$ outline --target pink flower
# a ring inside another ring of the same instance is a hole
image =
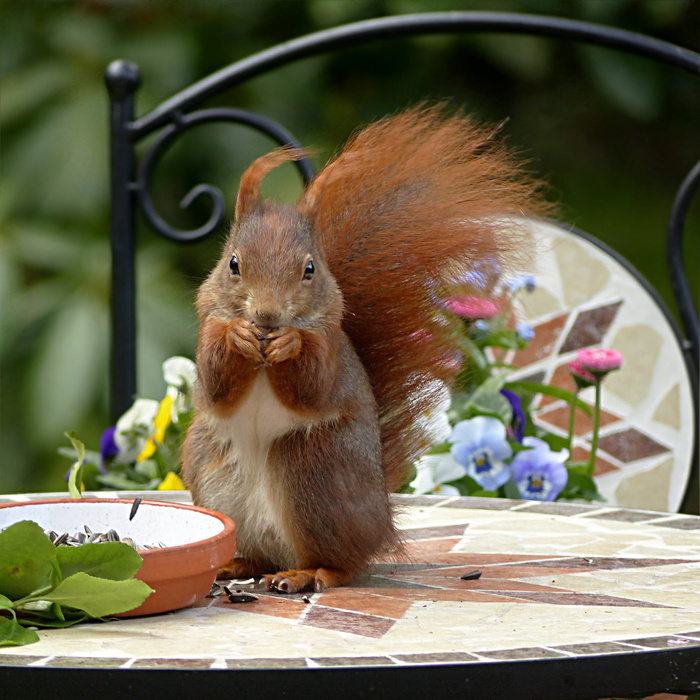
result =
[[[473,319],[485,319],[495,317],[499,312],[499,308],[497,304],[491,300],[472,295],[459,295],[450,297],[446,301],[446,306],[452,312],[464,318]]]
[[[591,374],[590,372],[583,368],[578,360],[570,361],[567,366],[575,381],[580,390],[596,384],[596,377]]]
[[[577,355],[577,359],[582,369],[587,370],[595,375],[601,376],[611,371],[619,369],[622,363],[622,354],[618,351],[613,349],[593,348],[585,348],[578,351]]]

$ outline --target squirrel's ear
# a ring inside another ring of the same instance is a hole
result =
[[[267,173],[284,162],[299,160],[309,155],[304,149],[281,147],[255,160],[242,175],[236,205],[235,216],[237,221],[249,214],[260,204],[260,184]]]

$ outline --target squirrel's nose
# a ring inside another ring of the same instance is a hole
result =
[[[263,307],[258,307],[253,310],[252,317],[254,323],[259,326],[271,328],[274,328],[280,325],[280,315],[278,311],[274,309]]]

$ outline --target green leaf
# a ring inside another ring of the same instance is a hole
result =
[[[559,387],[531,382],[519,381],[513,381],[504,383],[504,388],[514,391],[524,391],[546,395],[565,400],[570,404],[575,403],[576,407],[584,411],[586,415],[591,416],[592,412],[591,407],[580,399],[576,397],[573,393]]]
[[[41,596],[41,599],[55,602],[61,605],[82,610],[92,617],[102,617],[129,611],[139,606],[154,591],[145,583],[137,579],[122,580],[116,581],[94,577],[79,571],[63,581],[52,591]]]
[[[82,474],[86,451],[85,446],[80,440],[76,438],[74,432],[66,432],[65,435],[71,442],[75,451],[77,456],[76,460],[71,467],[69,474],[68,483],[69,492],[72,498],[82,498],[81,489]]]
[[[505,425],[509,425],[512,421],[513,417],[513,411],[510,402],[501,394],[497,392],[478,392],[473,401],[472,408],[480,413],[493,416],[502,421]]]
[[[83,572],[92,576],[117,581],[131,578],[141,567],[144,560],[134,548],[123,542],[105,542],[103,543],[88,543],[78,547],[58,547],[56,553],[59,566],[64,580],[76,573]]]
[[[16,618],[5,618],[0,616],[0,647],[5,646],[20,646],[34,643],[39,641],[39,635],[33,630],[26,629],[20,625]]]
[[[0,533],[0,593],[12,600],[19,599],[46,585],[56,556],[56,549],[38,524],[31,521],[22,521],[13,524]]]
[[[564,437],[552,434],[553,433],[546,433],[539,438],[542,440],[549,446],[552,451],[557,452],[561,451],[563,449],[568,449],[568,439]]]
[[[505,483],[504,488],[505,497],[518,500],[522,498],[518,488],[512,478]]]
[[[425,453],[426,455],[430,455],[445,454],[450,452],[452,444],[449,442],[444,442],[439,444],[431,446]]]

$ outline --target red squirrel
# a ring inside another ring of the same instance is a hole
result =
[[[540,209],[539,191],[489,129],[441,106],[417,106],[357,132],[307,187],[294,206],[262,201],[259,189],[264,175],[282,163],[303,157],[302,150],[278,149],[255,160],[241,178],[234,223],[220,260],[197,293],[200,326],[197,358],[196,413],[183,449],[183,475],[195,503],[228,514],[237,524],[238,556],[220,571],[220,578],[263,576],[268,588],[286,593],[345,585],[377,555],[400,547],[388,493],[399,489],[426,443],[420,420],[438,401],[437,385],[453,380],[459,369],[457,339],[439,301],[477,265],[503,264],[517,242],[503,222],[509,215]]]

